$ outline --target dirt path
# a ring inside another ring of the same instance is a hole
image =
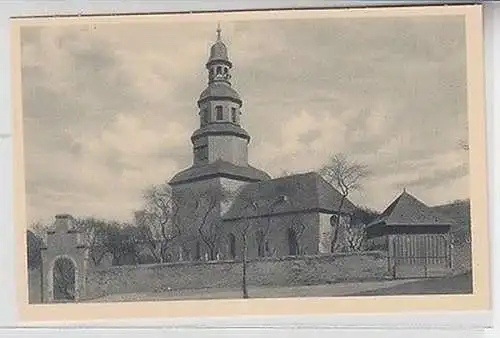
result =
[[[353,295],[388,288],[394,287],[418,281],[415,279],[407,280],[383,281],[360,282],[339,283],[324,285],[302,286],[278,287],[249,287],[249,294],[251,298],[273,298],[296,297],[327,297]],[[187,300],[208,299],[220,299],[241,298],[241,289],[198,289],[196,290],[175,290],[159,293],[142,293],[116,294],[88,301],[91,302],[112,302],[135,301]]]
[[[430,294],[461,294],[472,293],[472,273],[469,273],[457,276],[413,281],[408,283],[392,286],[387,288],[371,290],[367,290],[359,293],[362,296],[401,295]]]

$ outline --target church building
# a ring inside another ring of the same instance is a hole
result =
[[[229,58],[227,48],[221,38],[221,29],[217,28],[217,42],[211,46],[209,59],[205,65],[208,77],[207,85],[198,99],[199,128],[194,131],[191,137],[193,161],[191,166],[173,176],[169,182],[176,205],[175,222],[182,234],[177,239],[170,257],[176,257],[180,260],[193,260],[238,259],[246,247],[247,257],[282,256],[326,253],[342,249],[330,241],[334,233],[338,243],[342,243],[342,231],[335,230],[337,224],[345,226],[355,208],[349,200],[342,201],[342,196],[318,174],[313,172],[272,179],[268,173],[249,165],[248,148],[251,137],[242,125],[242,112],[243,100],[232,84],[232,63]]]

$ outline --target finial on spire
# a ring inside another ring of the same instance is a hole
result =
[[[216,33],[217,31],[217,41],[220,41],[221,39],[221,33],[220,22],[218,22],[217,28]]]

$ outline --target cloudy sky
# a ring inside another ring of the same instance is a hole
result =
[[[368,166],[372,174],[351,198],[354,202],[381,210],[404,188],[431,205],[468,197],[468,154],[460,146],[460,141],[467,139],[465,46],[463,17],[431,17],[235,21],[222,23],[222,35],[234,64],[233,84],[244,100],[242,124],[252,137],[249,154],[251,164],[277,177],[283,172],[304,172],[318,169],[335,153],[342,152]],[[194,23],[164,22],[32,27],[22,28],[22,73],[28,220],[49,219],[59,212],[127,220],[141,204],[141,193],[148,185],[168,181],[173,174],[191,164],[190,134],[198,127],[196,100],[206,84],[205,62],[216,35],[214,20]]]

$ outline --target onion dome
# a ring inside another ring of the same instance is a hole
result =
[[[217,29],[217,41],[211,46],[209,59],[207,63],[207,67],[208,67],[215,62],[221,62],[231,66],[231,63],[229,59],[228,54],[227,48],[223,41],[221,39],[221,30],[219,26]]]

